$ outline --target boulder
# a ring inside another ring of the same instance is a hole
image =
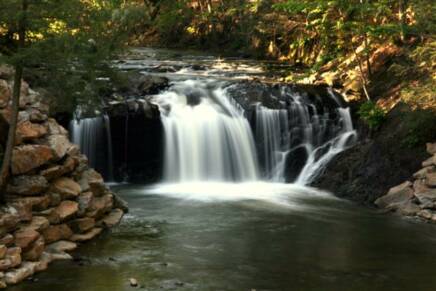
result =
[[[70,218],[76,214],[78,210],[78,203],[73,201],[65,200],[66,201],[62,201],[51,213],[49,219],[51,223],[60,223]]]
[[[24,222],[28,222],[32,220],[32,215],[33,217],[32,210],[32,204],[27,201],[23,200],[18,200],[20,201],[13,202],[11,205],[15,210],[20,219],[20,221]]]
[[[40,233],[44,230],[49,227],[50,223],[49,223],[48,219],[42,216],[33,216],[32,221],[27,225],[22,226],[21,229],[26,230],[32,230],[36,231]]]
[[[47,131],[46,127],[40,124],[33,123],[29,121],[23,121],[25,122],[21,122],[17,125],[16,136],[17,141],[24,141],[24,142],[28,141],[32,141],[40,138],[46,135]]]
[[[422,162],[422,167],[428,167],[434,165],[433,157],[431,157],[426,160]]]
[[[18,268],[11,271],[6,272],[5,275],[5,282],[9,285],[13,285],[18,283],[31,276],[35,273],[35,268],[37,264],[38,263],[32,262],[23,262],[23,264]]]
[[[45,164],[54,158],[52,151],[49,147],[42,145],[22,145],[24,146],[15,147],[13,151],[11,163],[12,174],[17,175],[26,173],[33,169],[35,169]]]
[[[48,208],[50,204],[50,199],[49,195],[46,194],[42,196],[27,197],[23,197],[15,198],[11,201],[16,202],[20,202],[28,204],[30,204],[32,211],[40,211],[44,210]]]
[[[417,213],[421,211],[420,207],[416,204],[413,202],[409,200],[409,201],[402,203],[398,209],[401,214],[407,216],[413,216],[417,215]]]
[[[88,231],[93,228],[94,228],[95,224],[95,220],[93,218],[85,217],[86,218],[81,218],[73,220],[69,222],[68,223],[69,227],[76,233],[83,233]]]
[[[71,144],[67,137],[64,135],[52,135],[48,137],[47,141],[47,145],[53,150],[54,157],[57,161],[58,160],[62,159],[66,154]]]
[[[375,201],[375,203],[378,207],[382,208],[386,208],[387,207],[391,204],[395,204],[402,203],[406,202],[414,197],[414,192],[411,186],[413,186],[411,182],[408,181],[404,183],[394,187],[390,189],[388,193],[386,195],[379,198]]]
[[[10,246],[14,241],[14,236],[13,238],[12,234],[8,234],[4,235],[4,236],[0,238],[0,244],[7,245],[5,246]]]
[[[7,189],[8,193],[17,195],[28,196],[37,195],[43,192],[48,188],[48,184],[47,179],[42,176],[38,175],[19,175],[21,176],[16,176],[12,178],[10,183]]]
[[[81,189],[80,185],[70,178],[62,177],[63,178],[56,179],[52,184],[51,191],[57,193],[61,195],[63,199],[75,198],[76,197],[81,193]]]
[[[113,209],[112,211],[101,220],[99,221],[98,226],[103,226],[101,227],[109,228],[114,226],[118,224],[121,220],[124,214],[124,212],[120,209]]]
[[[6,255],[6,260],[9,260],[11,265],[10,266],[11,268],[16,267],[20,265],[22,261],[21,256],[22,251],[20,247],[11,247],[13,248],[8,248]]]
[[[97,228],[97,227],[83,234],[75,234],[70,237],[70,240],[74,242],[82,242],[90,240],[97,236],[102,232],[102,228]]]
[[[28,261],[37,261],[41,256],[45,249],[45,245],[44,238],[41,236],[34,242],[32,244],[23,254],[23,258]]]
[[[435,188],[436,188],[436,173],[434,172],[427,172],[426,174],[425,183],[428,187]]]
[[[96,197],[101,196],[107,192],[107,188],[101,175],[93,169],[88,169],[83,172],[79,181],[80,187],[81,185],[82,192],[88,191],[90,190]]]
[[[45,229],[42,233],[47,244],[61,240],[68,239],[73,235],[73,233],[69,227],[65,224],[61,224],[59,225],[52,225]]]
[[[23,230],[19,230],[14,234],[15,238],[15,244],[16,246],[22,248],[20,249],[25,249],[29,247],[33,242],[37,240],[40,236],[39,232],[36,231],[32,229],[21,229]]]
[[[430,191],[430,189],[426,184],[424,179],[418,179],[414,181],[413,188],[415,192],[415,194],[419,194],[424,193]]]
[[[28,118],[30,122],[37,123],[42,123],[48,119],[48,118],[47,114],[43,113],[38,109],[34,108],[30,108],[26,110],[26,114],[27,113],[29,117]],[[46,125],[45,127],[48,132]]]
[[[413,174],[413,177],[416,179],[425,179],[427,173],[430,173],[435,171],[435,167],[433,166],[428,166],[430,167],[425,167]]]
[[[55,165],[41,171],[40,174],[41,175],[46,179],[49,181],[50,181],[63,175],[64,173],[64,169],[63,167],[59,165]]]
[[[124,200],[118,195],[116,193],[112,193],[113,197],[113,207],[121,209],[124,213],[128,213],[128,203]]]
[[[20,221],[20,218],[17,211],[14,209],[9,210],[13,213],[0,213],[0,236],[4,236],[5,235],[9,232],[13,231],[17,226]]]
[[[89,210],[86,214],[87,217],[99,218],[112,209],[113,205],[113,197],[111,194],[107,194],[101,197],[94,197],[91,203]]]
[[[7,250],[7,246],[3,244],[0,244],[0,259],[2,259],[6,256]]]
[[[47,246],[47,251],[51,253],[57,253],[70,252],[76,249],[77,248],[77,244],[75,243],[74,242],[61,240],[62,241],[58,241]]]

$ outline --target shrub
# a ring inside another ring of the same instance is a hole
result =
[[[371,101],[367,101],[361,105],[358,111],[358,114],[361,119],[367,124],[370,129],[376,129],[382,124],[385,119],[386,115],[383,109],[376,104],[375,102]]]

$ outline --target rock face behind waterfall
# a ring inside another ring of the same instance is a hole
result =
[[[87,157],[81,154],[77,146],[70,143],[67,131],[54,120],[48,117],[49,109],[40,96],[23,82],[16,142],[13,152],[11,168],[13,173],[6,192],[7,204],[0,208],[0,288],[17,283],[37,272],[45,270],[52,260],[73,258],[66,252],[75,249],[78,245],[95,237],[103,231],[117,224],[127,210],[126,204],[106,187],[100,174],[88,166]],[[10,75],[0,76],[5,78],[0,81],[0,141],[5,141],[10,115],[10,102],[11,83],[7,80]]]

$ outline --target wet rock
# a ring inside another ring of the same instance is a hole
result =
[[[7,189],[8,193],[13,194],[27,196],[36,195],[41,193],[48,188],[48,181],[43,176],[35,175],[19,175],[21,176],[16,176],[12,178],[11,183],[9,184]]]
[[[416,179],[423,179],[425,178],[427,173],[430,173],[435,171],[435,167],[434,166],[431,166],[423,168],[412,175]]]
[[[65,200],[60,203],[50,214],[50,218],[49,219],[51,223],[60,223],[72,217],[77,213],[78,209],[78,203],[73,201]]]
[[[13,248],[8,248],[5,259],[10,261],[10,268],[12,268],[16,267],[20,265],[22,261],[21,256],[22,251],[20,247],[11,247]]]
[[[428,167],[434,165],[433,161],[433,157],[431,157],[426,160],[422,162],[422,167]]]
[[[90,217],[99,218],[106,213],[112,209],[113,205],[113,197],[110,193],[101,197],[94,197],[89,208],[89,210],[86,214],[87,217]]]
[[[106,216],[101,220],[99,221],[98,225],[104,227],[109,228],[114,226],[118,224],[121,220],[124,214],[124,212],[120,209],[114,209]]]
[[[48,208],[50,204],[50,199],[49,195],[42,195],[44,196],[26,197],[14,198],[13,201],[16,202],[20,202],[28,204],[30,204],[32,211],[41,211]]]
[[[52,151],[49,146],[39,145],[25,145],[17,147],[13,150],[11,164],[12,174],[15,175],[24,174],[47,163],[49,161],[53,159],[53,155]]]
[[[68,139],[65,135],[50,135],[47,140],[47,144],[53,151],[55,159],[58,160],[62,159],[66,154],[71,145],[71,144]]]
[[[81,192],[81,189],[80,185],[70,178],[62,177],[63,178],[56,179],[52,184],[51,191],[57,193],[61,195],[63,199],[68,199],[77,197]]]
[[[22,229],[24,230],[19,230],[14,234],[15,238],[15,245],[21,248],[21,249],[25,249],[29,247],[33,242],[37,240],[40,236],[39,232],[36,231],[32,229]]]
[[[96,197],[101,196],[107,192],[107,188],[102,177],[99,173],[92,169],[91,169],[84,171],[81,176],[79,183],[83,192],[88,191],[90,190]]]
[[[76,233],[83,233],[88,231],[95,227],[95,220],[92,218],[86,217],[84,218],[76,219],[69,222],[68,223],[69,227]]]
[[[431,212],[432,211],[426,210],[422,210],[418,212],[417,215],[422,218],[427,220],[431,220],[431,219],[433,215]]]
[[[73,235],[73,233],[69,227],[65,224],[61,224],[59,225],[52,225],[45,229],[42,233],[47,244],[61,240],[68,239]]]
[[[418,205],[411,201],[408,201],[404,203],[399,207],[399,211],[402,215],[409,216],[413,216],[417,215],[417,213],[421,211],[420,207]]]
[[[7,209],[13,213],[0,213],[0,235],[5,235],[9,232],[13,231],[17,226],[17,225],[20,221],[20,218],[17,211],[13,208]]]
[[[139,286],[138,285],[138,281],[134,278],[130,278],[129,281],[130,286],[135,287]]]
[[[50,198],[50,205],[51,207],[55,207],[59,205],[62,201],[63,197],[59,193],[49,192],[48,195]]]
[[[408,181],[404,183],[390,189],[387,195],[381,197],[376,200],[375,203],[378,207],[383,208],[387,208],[390,204],[394,204],[403,203],[413,198],[414,194],[414,192],[412,188],[411,189],[412,183]]]
[[[26,230],[33,230],[39,232],[41,232],[50,226],[48,219],[42,216],[33,216],[32,221],[27,225],[21,227],[21,229]]]
[[[32,262],[23,262],[20,268],[14,269],[16,270],[10,271],[5,273],[5,282],[9,285],[13,285],[18,283],[22,281],[35,273],[35,268],[37,264],[38,263]]]
[[[64,173],[64,169],[62,166],[58,165],[54,166],[52,166],[46,169],[41,171],[40,174],[46,179],[50,181],[63,175]]]
[[[430,189],[427,185],[426,187],[425,180],[423,179],[418,179],[414,181],[413,188],[415,192],[415,194],[419,194],[424,193],[430,191]]]
[[[148,75],[141,75],[138,81],[137,89],[140,95],[150,95],[157,94],[162,90],[168,87],[169,85],[169,79],[163,77]]]
[[[48,133],[46,127],[40,124],[36,124],[29,121],[24,121],[26,122],[20,122],[17,126],[16,135],[16,139],[19,141],[23,142],[35,140],[44,136]]]
[[[76,249],[77,248],[77,244],[75,243],[74,242],[61,240],[61,241],[56,242],[51,244],[47,246],[47,251],[51,253],[59,253],[70,252]]]
[[[29,117],[29,121],[33,122],[34,123],[42,123],[48,119],[48,118],[47,114],[42,113],[39,109],[31,108],[30,108],[26,110],[26,114],[27,113]]]
[[[23,254],[23,258],[28,261],[38,261],[44,251],[45,247],[45,242],[43,237],[39,237],[36,241],[32,243],[32,244]]]
[[[128,207],[128,203],[124,200],[118,195],[115,193],[113,193],[113,207],[121,209],[124,213],[128,213],[129,209]]]
[[[82,242],[90,240],[97,236],[102,232],[102,228],[97,228],[97,227],[83,234],[75,234],[70,237],[70,240],[74,242]]]

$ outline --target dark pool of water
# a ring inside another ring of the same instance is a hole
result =
[[[47,290],[78,291],[134,290],[127,281],[131,276],[138,280],[143,290],[306,290],[336,291],[345,290],[361,291],[388,290],[436,290],[436,227],[399,218],[379,214],[340,200],[316,197],[299,200],[303,208],[282,206],[264,201],[202,202],[145,194],[143,188],[135,186],[118,187],[119,193],[129,202],[131,211],[118,228],[81,247],[75,254],[78,260],[52,263],[48,271],[36,275],[32,280],[9,289],[13,291],[37,291]]]

